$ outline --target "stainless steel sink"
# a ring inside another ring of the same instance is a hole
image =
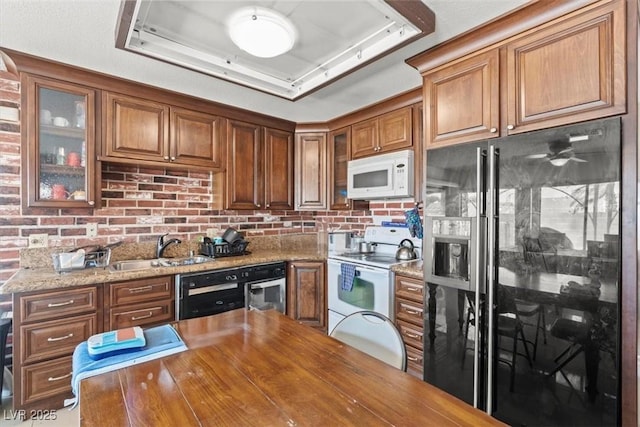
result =
[[[158,260],[161,266],[179,266],[199,264],[212,261],[215,259],[205,256],[198,255],[198,256],[187,257],[183,258],[163,258]]]
[[[147,269],[161,266],[163,265],[159,259],[152,259],[150,260],[130,260],[118,261],[113,263],[108,267],[112,270],[117,271],[129,271],[134,270]]]

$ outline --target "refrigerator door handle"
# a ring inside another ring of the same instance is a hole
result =
[[[487,300],[485,309],[488,317],[487,328],[487,379],[486,402],[486,412],[491,416],[493,412],[494,377],[495,339],[494,333],[495,329],[494,307],[495,305],[494,285],[496,280],[495,274],[496,234],[497,200],[497,158],[498,154],[494,145],[489,145],[488,168],[489,177],[487,192],[487,241],[486,247],[487,253],[486,296]]]
[[[477,206],[475,220],[475,227],[471,227],[474,233],[473,237],[475,257],[474,267],[475,287],[474,298],[476,323],[473,334],[474,344],[475,342],[473,359],[474,363],[473,380],[473,407],[479,408],[478,398],[480,395],[480,341],[480,298],[481,290],[485,288],[485,278],[483,272],[482,263],[484,263],[484,257],[480,255],[485,250],[482,246],[483,239],[482,237],[483,229],[482,224],[483,215],[486,215],[486,207],[484,197],[484,181],[486,174],[486,151],[477,146],[476,153],[476,194]]]

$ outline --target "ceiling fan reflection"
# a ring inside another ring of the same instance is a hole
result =
[[[526,156],[527,158],[534,159],[546,159],[553,165],[558,167],[563,166],[570,161],[579,162],[588,162],[586,160],[576,157],[571,142],[565,141],[553,141],[549,143],[549,151],[546,153],[534,154]]]

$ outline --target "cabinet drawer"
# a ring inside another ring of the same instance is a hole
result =
[[[30,295],[25,295],[20,297],[20,319],[21,323],[31,322],[61,317],[63,316],[67,318],[70,316],[96,310],[98,305],[97,300],[98,292],[96,287],[88,287],[86,288],[77,288],[47,293],[41,293]]]
[[[59,356],[70,355],[78,344],[86,340],[92,335],[97,333],[97,319],[95,314],[90,314],[73,318],[67,318],[25,326],[21,327],[21,351],[22,363],[26,364]]]
[[[399,320],[398,319],[397,324],[398,328],[404,342],[408,345],[420,350],[423,350],[423,328],[418,327],[409,323]]]
[[[421,373],[423,372],[423,366],[424,368],[423,359],[423,351],[410,346],[406,346],[407,360],[407,370],[416,372]]]
[[[411,278],[405,276],[397,275],[395,278],[395,292],[397,296],[421,303],[423,303],[424,299],[424,284],[423,280]]]
[[[396,318],[412,323],[418,327],[422,328],[424,323],[424,314],[423,305],[415,302],[397,298],[395,304]]]
[[[55,396],[61,394],[71,394],[72,357],[68,356],[63,358],[31,365],[21,368],[23,381],[21,400],[23,405],[35,401]],[[62,405],[62,397],[59,404]]]
[[[173,301],[159,301],[154,303],[118,308],[110,310],[110,322],[109,329],[111,330],[135,326],[147,326],[152,324],[167,323],[175,320],[174,311],[174,305]]]
[[[149,301],[149,300],[173,298],[173,276],[163,276],[146,279],[119,283],[111,285],[109,289],[110,295],[110,302],[112,307],[123,305]]]

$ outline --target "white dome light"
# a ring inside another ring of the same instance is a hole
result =
[[[296,36],[295,28],[287,18],[273,11],[259,7],[249,7],[238,10],[228,19],[228,32],[233,42],[241,49],[256,57],[269,58],[280,55],[288,51],[293,47]]]

